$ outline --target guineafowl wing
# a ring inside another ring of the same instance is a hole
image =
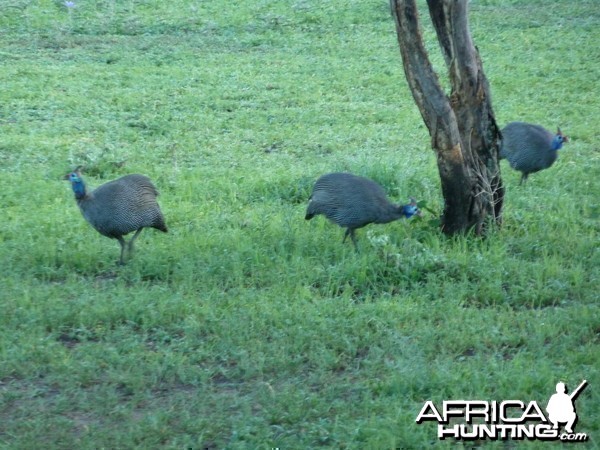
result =
[[[135,190],[138,192],[136,204],[141,219],[145,226],[155,228],[164,232],[168,231],[164,218],[156,199],[159,193],[155,186],[149,178],[143,175],[134,174],[125,177],[127,182],[131,182],[131,187],[135,186]]]

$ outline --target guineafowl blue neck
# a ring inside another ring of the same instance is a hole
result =
[[[84,183],[82,179],[78,177],[75,176],[71,176],[71,178],[72,188],[75,195],[76,199],[83,199],[86,195],[86,188]]]
[[[558,150],[562,147],[564,139],[563,138],[561,135],[555,135],[552,141],[552,150]]]

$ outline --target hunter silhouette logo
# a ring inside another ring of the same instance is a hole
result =
[[[453,438],[457,440],[509,440],[555,440],[576,442],[587,441],[588,437],[586,433],[574,433],[574,427],[578,418],[573,402],[588,384],[584,379],[574,391],[568,395],[565,383],[560,382],[556,384],[556,393],[551,396],[546,407],[547,417],[536,401],[524,402],[519,400],[493,401],[471,400],[457,400],[443,401],[439,410],[431,400],[425,403],[416,419],[417,424],[427,421],[434,421],[438,423],[437,436],[442,440]],[[565,424],[564,432],[560,433],[560,424]]]
[[[548,418],[553,423],[553,429],[559,429],[559,422],[566,422],[565,431],[572,435],[574,423],[578,420],[573,402],[580,392],[584,389],[587,384],[587,380],[584,380],[570,395],[566,394],[566,385],[562,382],[557,383],[556,388],[556,394],[553,394],[549,400],[546,410],[549,414]]]

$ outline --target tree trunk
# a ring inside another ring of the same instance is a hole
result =
[[[428,58],[422,39],[415,0],[390,0],[406,77],[413,96],[431,136],[431,144],[436,153],[445,206],[442,217],[442,229],[447,235],[472,230],[481,235],[490,223],[501,224],[501,212],[504,193],[497,156],[499,133],[493,112],[489,87],[478,52],[473,43],[469,31],[467,11],[467,0],[427,0],[430,14],[448,70],[451,84],[450,98],[444,92]]]

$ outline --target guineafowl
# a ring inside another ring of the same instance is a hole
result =
[[[558,156],[558,151],[564,143],[568,142],[568,137],[562,134],[560,127],[555,134],[538,125],[521,122],[511,122],[501,131],[502,139],[499,155],[501,159],[507,159],[511,167],[523,173],[519,184],[525,183],[529,174],[548,168],[555,162]]]
[[[320,177],[315,183],[307,208],[305,219],[310,220],[316,215],[323,214],[331,221],[346,229],[342,243],[350,236],[356,249],[355,230],[371,223],[384,224],[404,217],[409,218],[416,214],[421,215],[414,198],[408,205],[395,205],[389,201],[383,188],[375,182],[369,179],[348,173],[330,173]]]
[[[101,234],[119,241],[121,248],[119,264],[123,265],[126,243],[123,236],[135,231],[135,233],[127,245],[129,254],[132,254],[134,241],[145,227],[152,227],[164,232],[168,232],[164,218],[156,199],[159,193],[149,178],[143,175],[135,174],[127,175],[102,185],[91,192],[87,190],[78,168],[64,177],[71,182],[75,198],[84,218]]]

